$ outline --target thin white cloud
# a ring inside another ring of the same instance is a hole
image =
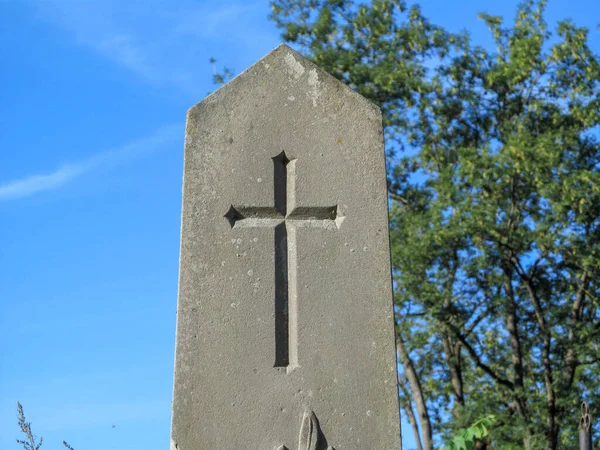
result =
[[[117,35],[102,39],[94,44],[96,50],[130,70],[140,75],[144,78],[151,81],[156,81],[157,71],[149,64],[146,57],[135,42],[131,36],[125,35]]]
[[[39,0],[34,2],[42,18],[68,32],[76,43],[89,48],[106,58],[134,73],[145,81],[153,84],[173,86],[186,92],[197,94],[198,77],[208,78],[210,74],[207,65],[213,51],[225,42],[239,49],[255,48],[262,43],[265,49],[269,49],[275,45],[277,32],[274,26],[266,31],[264,24],[270,7],[267,0],[244,1],[238,0],[198,1],[184,0],[176,2],[154,1],[151,6],[146,2],[124,2],[120,0],[87,1]]]
[[[142,29],[136,22],[131,20],[132,14],[142,23],[148,21],[142,16],[146,8],[141,3],[126,5],[119,1],[108,0],[100,2],[90,2],[55,0],[40,0],[34,2],[41,17],[45,20],[61,28],[69,33],[76,44],[89,48],[105,57],[130,70],[147,81],[154,82],[162,81],[163,74],[161,69],[152,65],[148,61],[153,57],[148,50],[154,45],[151,41],[156,40],[157,36],[140,35],[136,31]],[[140,44],[145,41],[145,45]]]
[[[85,171],[85,167],[80,165],[68,165],[58,169],[51,173],[43,175],[34,175],[0,185],[0,201],[12,200],[30,196],[43,191],[55,189],[67,183],[80,175]]]
[[[257,56],[276,45],[278,33],[275,27],[265,27],[269,7],[268,0],[243,1],[239,0],[207,0],[200,2],[193,0],[138,2],[124,2],[120,0],[88,1],[38,0],[33,2],[43,19],[65,30],[72,36],[75,43],[86,47],[130,71],[145,81],[155,85],[172,86],[188,93],[198,94],[198,80],[210,78],[208,58],[219,55],[224,46],[246,53],[258,49]]]
[[[181,17],[179,24],[174,27],[174,31],[180,34],[208,38],[213,38],[217,36],[225,30],[231,33],[237,34],[236,29],[239,25],[239,21],[246,15],[251,14],[253,10],[262,6],[259,2],[249,3],[236,3],[226,4],[216,8],[205,8],[193,10]]]
[[[30,175],[20,179],[0,184],[0,202],[21,199],[43,192],[57,189],[84,175],[90,171],[101,167],[110,168],[122,165],[128,162],[148,155],[162,148],[167,144],[176,142],[183,133],[181,125],[169,125],[160,128],[153,134],[116,148],[95,155],[82,161],[63,165],[51,173]]]

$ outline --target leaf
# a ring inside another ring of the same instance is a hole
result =
[[[464,438],[460,436],[456,436],[453,440],[453,444],[455,449],[458,450],[467,450],[467,446]]]
[[[302,422],[301,429],[300,428],[299,446],[298,450],[316,450],[317,446],[318,438],[318,427],[317,420],[315,414],[311,411],[305,411]]]

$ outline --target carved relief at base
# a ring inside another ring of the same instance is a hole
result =
[[[306,410],[303,416],[300,431],[298,450],[336,450],[331,446],[324,447],[328,444],[327,443],[323,436],[319,426],[319,423],[314,412]],[[283,445],[282,445],[277,448],[277,450],[290,450]]]

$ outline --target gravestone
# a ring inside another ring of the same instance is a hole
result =
[[[399,450],[400,438],[388,229],[385,163],[380,109],[283,44],[254,65],[188,111],[186,128],[179,293],[171,449],[185,450]]]

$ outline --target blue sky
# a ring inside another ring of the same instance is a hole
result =
[[[64,438],[78,450],[155,450],[168,448],[176,309],[183,130],[186,110],[212,90],[210,56],[239,72],[279,44],[279,32],[267,18],[269,1],[47,0],[0,0],[0,50],[3,58],[0,83],[0,449],[18,448],[15,402],[21,400],[37,434],[45,436],[44,448],[58,448]],[[467,27],[477,42],[489,45],[488,33],[475,15],[482,10],[512,17],[517,1],[496,2],[477,0],[422,0],[423,11],[434,21],[456,31]],[[577,23],[593,28],[593,48],[600,51],[600,36],[595,27],[600,11],[598,0],[553,0],[549,7],[550,20],[571,16]],[[413,446],[410,428],[405,424],[406,448]]]

